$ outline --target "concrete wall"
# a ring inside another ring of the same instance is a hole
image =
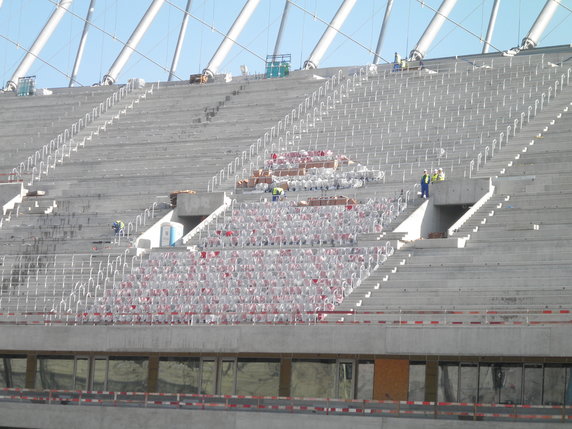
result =
[[[475,203],[489,191],[492,185],[490,177],[485,179],[457,179],[450,181],[439,182],[430,185],[430,191],[431,199],[435,205],[471,205]]]
[[[382,417],[342,416],[261,412],[189,410],[145,408],[122,408],[91,406],[54,405],[0,403],[1,427],[58,429],[65,428],[100,429],[120,428],[125,429],[140,429],[144,428],[197,429],[211,428],[224,429],[286,429],[297,428],[330,429],[463,429],[479,428],[521,429],[524,423],[482,422]],[[525,427],[531,429],[545,428],[546,424],[525,423]]]
[[[13,208],[16,203],[21,203],[25,191],[22,183],[4,183],[0,185],[0,205],[2,208],[2,215],[5,215],[7,211]]]
[[[326,354],[431,355],[504,356],[539,356],[572,357],[572,342],[564,340],[569,337],[569,327],[565,325],[521,326],[393,326],[358,324],[334,325],[290,326],[254,325],[218,326],[14,326],[0,325],[0,352],[17,351],[100,352],[106,353],[121,352],[146,353],[162,352],[167,353],[209,353],[250,354],[263,353],[284,354],[321,353]]]
[[[395,228],[394,232],[406,233],[403,240],[409,241],[416,240],[420,238],[427,238],[430,233],[437,232],[443,232],[447,230],[448,226],[455,222],[457,218],[443,207],[436,207],[432,197],[421,205],[416,211],[397,227]]]
[[[199,217],[209,215],[224,204],[225,200],[225,192],[219,192],[217,193],[179,194],[177,197],[177,207],[164,216],[141,235],[136,241],[136,247],[139,249],[149,249],[159,247],[160,243],[160,239],[161,225],[166,222],[172,222],[181,223],[184,228],[183,236],[190,232],[196,226],[199,221]]]
[[[142,234],[135,242],[135,247],[139,249],[148,249],[155,248],[160,246],[160,239],[161,225],[165,222],[178,222],[179,220],[175,214],[175,210],[171,210]]]
[[[532,175],[528,175],[526,176],[518,176],[496,177],[494,180],[494,184],[496,188],[498,193],[503,194],[512,194],[516,192],[520,193],[524,191],[526,186],[534,184],[536,180],[536,176]]]
[[[432,215],[433,207],[430,208],[430,199],[422,203],[420,207],[415,210],[409,217],[394,229],[394,232],[405,233],[404,240],[415,240],[423,236],[423,232],[428,228],[428,224],[433,223]]]
[[[225,199],[225,192],[215,192],[213,193],[181,194],[177,195],[177,200],[176,215],[180,217],[189,216],[207,216],[209,215],[223,204]]]
[[[445,232],[467,211],[465,207],[476,203],[492,189],[491,178],[485,179],[463,179],[451,181],[438,182],[430,185],[430,198],[426,201],[410,216],[403,222],[395,228],[394,232],[406,233],[403,240],[416,240],[420,238],[427,238],[430,233],[437,232]]]

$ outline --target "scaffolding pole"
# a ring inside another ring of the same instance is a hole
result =
[[[210,61],[207,67],[203,70],[203,74],[213,77],[217,73],[220,66],[230,51],[232,47],[257,7],[260,1],[261,0],[247,0],[247,1],[228,32]]]
[[[191,8],[192,0],[188,0],[185,10],[180,30],[176,47],[171,66],[168,78],[168,81],[172,81],[175,74],[177,68],[180,55],[185,36],[186,31],[188,24],[189,16]]]
[[[384,17],[380,31],[379,37],[376,49],[373,60],[373,64],[379,64],[379,60],[381,59],[381,54],[383,43],[386,28],[388,23],[392,8],[393,4],[393,0],[388,0],[386,9]]]
[[[114,84],[118,76],[134,51],[156,16],[163,4],[165,0],[153,0],[152,4],[149,7],[128,41],[124,46],[120,53],[106,75],[103,77],[102,84],[105,85],[110,85]]]
[[[84,50],[92,15],[95,7],[96,0],[91,0],[86,17],[83,30],[75,60],[74,65],[70,79],[69,83],[69,87],[72,87],[76,79],[79,68],[83,55]]]
[[[273,54],[275,56],[280,54],[280,50],[282,38],[283,33],[287,19],[288,14],[290,5],[290,0],[285,0],[285,4],[284,9],[282,16],[281,22],[278,33],[277,37]]]
[[[6,85],[6,90],[15,90],[17,87],[18,79],[26,75],[37,57],[57,27],[61,19],[73,1],[74,0],[60,0],[54,11],[37,37],[32,46],[24,57],[20,64]]]
[[[409,56],[410,60],[414,61],[423,59],[427,52],[427,51],[454,7],[455,7],[457,0],[443,0],[443,1],[439,9],[435,14],[433,18],[418,42],[416,47],[412,50]]]
[[[343,0],[343,2],[327,28],[315,47],[310,56],[304,63],[304,69],[313,69],[317,68],[321,60],[341,27],[347,18],[354,6],[357,0]]]
[[[528,34],[522,41],[520,49],[528,49],[536,47],[538,43],[541,36],[550,22],[554,15],[557,9],[560,4],[560,0],[547,0],[546,4],[534,23],[530,30]]]

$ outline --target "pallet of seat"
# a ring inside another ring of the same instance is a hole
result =
[[[357,204],[357,200],[343,196],[334,196],[332,197],[320,197],[308,198],[308,200],[302,202],[305,204],[298,204],[304,206],[320,206],[343,205],[353,205]]]
[[[281,177],[288,176],[302,176],[306,174],[306,169],[304,168],[292,168],[290,169],[281,169],[271,170],[272,177],[273,176]]]
[[[326,161],[312,161],[298,164],[300,169],[321,168],[326,168],[337,169],[338,165],[338,160],[328,160]]]

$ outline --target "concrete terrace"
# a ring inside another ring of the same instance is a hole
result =
[[[497,192],[487,204],[465,224],[459,234],[471,235],[464,249],[419,250],[412,247],[387,252],[388,259],[380,266],[359,266],[335,311],[356,313],[351,320],[388,320],[387,316],[367,314],[360,317],[359,312],[410,311],[408,319],[431,321],[424,311],[461,309],[504,310],[517,313],[494,321],[521,320],[525,312],[546,308],[566,308],[569,297],[566,287],[567,224],[566,161],[566,109],[570,101],[568,49],[559,47],[510,58],[492,55],[426,61],[425,70],[402,73],[391,72],[388,66],[294,73],[286,79],[240,81],[205,85],[163,84],[137,89],[106,114],[116,119],[63,161],[38,181],[22,178],[33,189],[46,190],[45,197],[36,197],[40,205],[56,200],[57,208],[49,213],[13,213],[0,231],[3,262],[3,311],[52,311],[73,320],[75,309],[89,307],[88,298],[78,299],[77,293],[89,294],[89,288],[113,290],[137,271],[128,262],[133,235],[120,241],[110,234],[109,222],[118,217],[131,222],[154,203],[155,218],[167,211],[167,193],[180,189],[235,191],[236,178],[247,178],[273,153],[304,150],[329,150],[345,156],[360,165],[383,172],[383,180],[358,188],[289,192],[289,200],[346,193],[362,202],[372,199],[393,199],[399,217],[382,224],[386,233],[415,209],[416,184],[423,168],[445,167],[448,179],[496,176]],[[375,230],[366,230],[361,239],[334,242],[334,248],[365,248],[386,242]],[[74,106],[72,112],[85,105],[86,89],[80,89],[76,101],[73,89],[45,98]],[[59,124],[45,131],[47,120],[58,122],[63,114],[57,109],[29,135],[56,135]],[[279,247],[325,248],[327,239],[309,243],[298,242],[262,245],[264,251]],[[235,193],[233,199],[253,204],[268,194]],[[490,321],[482,315],[459,316],[463,322]],[[122,254],[121,267],[109,263]],[[26,101],[16,100],[13,106],[24,109]],[[105,89],[96,89],[89,93],[104,95]],[[247,256],[243,247],[234,250]],[[314,78],[321,73],[328,81]],[[138,264],[147,265],[147,255]],[[326,321],[340,318],[328,315]]]

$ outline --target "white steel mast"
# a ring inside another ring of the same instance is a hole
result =
[[[247,0],[247,1],[215,53],[207,66],[203,71],[203,74],[213,77],[217,73],[220,66],[230,51],[232,47],[255,10],[261,0]]]
[[[373,64],[378,64],[381,57],[382,48],[386,27],[390,16],[393,4],[393,0],[388,0],[384,17],[382,24],[376,49],[373,60]]]
[[[15,90],[17,87],[18,79],[26,75],[37,57],[57,27],[61,19],[74,0],[60,0],[60,1],[56,8],[41,31],[30,49],[24,57],[20,64],[6,85],[6,90]]]
[[[74,65],[70,79],[69,83],[69,87],[72,87],[76,79],[80,64],[82,59],[90,23],[91,19],[94,9],[96,0],[91,0],[86,17],[83,30],[75,60]]]
[[[528,34],[522,41],[520,49],[525,49],[534,48],[538,43],[541,36],[545,30],[549,23],[553,17],[557,9],[560,4],[560,0],[547,0],[546,4],[534,23],[530,30]]]
[[[409,55],[410,59],[414,61],[423,59],[427,52],[427,51],[443,25],[451,11],[455,7],[457,0],[444,0],[420,39],[416,46]]]
[[[482,53],[489,53],[490,44],[492,37],[500,4],[500,0],[495,0],[491,13],[491,17],[490,18],[485,40],[484,43]]]
[[[290,5],[290,0],[285,0],[285,4],[284,9],[282,16],[281,22],[278,33],[273,54],[274,56],[279,55],[280,47],[283,33],[287,19],[288,14]]]
[[[181,51],[185,36],[186,30],[188,25],[189,15],[191,8],[192,0],[188,0],[182,21],[177,43],[171,66],[168,78],[168,81],[172,81],[177,67]]]
[[[152,4],[151,4],[143,17],[132,34],[130,38],[123,48],[108,72],[103,78],[101,84],[108,85],[114,84],[119,74],[127,62],[151,24],[162,6],[165,0],[153,0]]]
[[[344,0],[334,17],[315,47],[309,57],[304,64],[304,69],[313,69],[317,68],[321,60],[341,27],[347,18],[354,6],[357,0]]]

